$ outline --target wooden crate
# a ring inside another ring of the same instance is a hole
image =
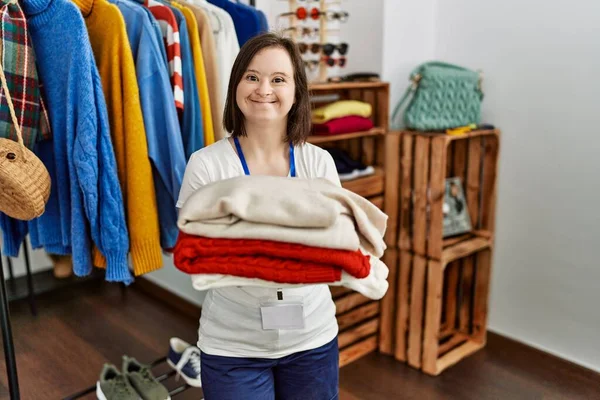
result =
[[[485,346],[487,327],[487,311],[491,266],[491,243],[488,239],[476,237],[445,248],[441,260],[428,259],[420,255],[408,252],[401,252],[399,257],[398,288],[394,355],[397,360],[406,362],[412,367],[431,375],[437,375],[452,365]]]
[[[341,367],[350,363],[363,356],[376,350],[377,346],[377,338],[379,330],[379,321],[380,305],[378,301],[374,301],[367,298],[361,294],[346,288],[340,287],[330,287],[336,306],[336,316],[339,327],[338,344],[340,351],[340,356],[339,363]]]
[[[359,100],[371,104],[373,112],[371,118],[375,126],[370,131],[348,133],[343,135],[317,136],[308,136],[308,142],[324,147],[337,147],[347,151],[350,156],[366,165],[371,165],[377,168],[380,185],[379,191],[383,194],[384,176],[386,169],[384,145],[385,139],[389,129],[389,82],[347,82],[345,83],[317,83],[309,86],[312,101],[311,105],[314,109],[339,100]],[[373,178],[370,182],[365,180],[365,186],[372,185]],[[364,185],[360,182],[355,183],[354,187]],[[359,181],[369,178],[369,177],[355,179]]]
[[[440,261],[444,249],[462,241],[477,237],[482,237],[492,240],[494,231],[497,164],[499,149],[499,130],[482,130],[456,136],[409,131],[402,131],[400,151],[400,197],[398,247],[403,250]],[[456,237],[443,238],[443,214],[442,209],[446,178],[456,176],[461,177],[473,228],[472,233]]]
[[[394,248],[387,248],[382,259],[389,269],[388,282],[389,286],[385,296],[381,299],[380,324],[380,331],[378,347],[380,352],[384,354],[392,355],[394,347],[394,323],[396,312],[396,301],[397,289],[396,289],[398,262],[398,251]]]
[[[330,287],[336,307],[336,315],[339,327],[338,343],[340,351],[340,367],[376,350],[392,331],[395,304],[391,303],[393,297],[385,297],[380,301],[374,301],[350,289],[343,287]],[[393,249],[387,249],[382,259],[391,271],[388,280],[390,284],[396,280],[395,274],[397,259],[397,251]],[[389,294],[394,292],[387,290]],[[382,335],[382,331],[387,333]]]
[[[389,132],[389,82],[344,82],[342,83],[319,83],[310,85],[312,107],[316,108],[340,100],[359,100],[371,104],[373,112],[371,118],[375,127],[368,131],[328,136],[309,136],[308,142],[323,147],[334,147],[343,149],[353,158],[359,160],[364,164],[374,166],[375,174],[341,183],[343,187],[368,199],[388,215],[388,222],[384,240],[388,247],[383,259],[390,270],[388,281],[390,286],[386,295],[381,301],[364,303],[365,298],[348,290],[331,288],[338,308],[338,322],[340,326],[339,344],[340,348],[340,365],[344,365],[379,348],[382,352],[391,354],[393,350],[393,331],[395,308],[395,278],[397,265],[398,203],[398,191],[400,168],[399,154],[397,150],[400,146],[401,132]]]

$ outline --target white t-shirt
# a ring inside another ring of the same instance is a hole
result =
[[[297,330],[263,330],[260,309],[261,299],[269,298],[274,301],[277,297],[277,289],[257,287],[230,287],[208,291],[203,304],[200,322],[198,346],[206,354],[234,357],[279,358],[297,352],[316,348],[328,343],[336,337],[338,329],[335,313],[336,309],[327,285],[321,284],[282,289],[284,299],[294,296],[302,299],[304,307],[305,328]],[[194,153],[191,157],[186,168],[177,206],[181,208],[189,196],[201,186],[216,181],[244,175],[244,170],[237,154],[228,139],[225,138]],[[297,178],[325,178],[341,186],[334,162],[330,153],[309,143],[295,147],[295,165]]]

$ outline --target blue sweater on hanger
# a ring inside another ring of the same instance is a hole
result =
[[[47,205],[46,213],[29,225],[34,230],[31,243],[53,250],[72,251],[75,274],[81,276],[89,274],[92,268],[91,254],[92,240],[107,259],[106,280],[130,283],[132,279],[128,266],[129,243],[123,204],[109,128],[107,112],[100,79],[83,19],[80,12],[75,5],[67,0],[27,0],[21,4],[27,17],[32,42],[36,55],[39,76],[44,86],[51,124],[53,139],[38,147],[38,155],[46,164],[52,179],[52,200]],[[15,240],[22,240],[17,233]]]
[[[208,2],[221,8],[228,12],[232,18],[240,47],[247,41],[261,32],[262,23],[261,22],[261,18],[257,10],[244,4],[235,3],[229,0],[208,0]]]
[[[161,54],[164,48],[161,35],[160,42],[157,38],[152,16],[146,8],[130,0],[108,0],[118,6],[124,18],[129,42],[135,62],[138,85],[147,140],[149,157],[152,163],[160,226],[161,246],[165,249],[173,249],[178,235],[177,218],[175,203],[178,197],[186,165],[182,136],[168,71]],[[192,107],[193,102],[186,97],[184,101],[187,107]]]

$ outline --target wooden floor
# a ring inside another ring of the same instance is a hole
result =
[[[191,342],[195,340],[198,321],[133,288],[122,292],[117,285],[89,282],[51,295],[43,295],[38,298],[39,317],[31,316],[27,302],[11,303],[11,309],[20,380],[21,398],[27,400],[61,399],[95,383],[104,362],[110,361],[120,366],[122,353],[132,356],[143,362],[150,362],[165,355],[168,349],[168,340],[173,334]],[[426,399],[511,399],[600,399],[600,375],[588,371],[495,335],[490,335],[488,347],[436,378],[429,377],[396,362],[391,357],[375,354],[366,357],[342,369],[340,373],[341,400]],[[9,399],[5,367],[0,363],[0,399]],[[193,389],[176,396],[175,400],[202,399],[201,390]],[[180,383],[171,378],[165,382],[167,387],[174,388]],[[96,398],[92,394],[85,399]]]

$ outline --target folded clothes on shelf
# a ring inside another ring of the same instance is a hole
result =
[[[367,118],[372,115],[372,107],[370,103],[363,102],[355,100],[341,100],[312,110],[312,122],[315,124],[321,124],[329,121],[333,119],[353,115],[361,116]]]
[[[373,166],[366,166],[359,161],[352,159],[344,150],[337,148],[327,148],[326,150],[331,154],[334,160],[340,181],[346,181],[374,174],[375,170]]]
[[[357,132],[367,131],[373,128],[374,125],[370,118],[368,118],[356,115],[346,116],[332,119],[324,123],[318,124],[313,124],[313,133],[316,135],[333,135]]]

